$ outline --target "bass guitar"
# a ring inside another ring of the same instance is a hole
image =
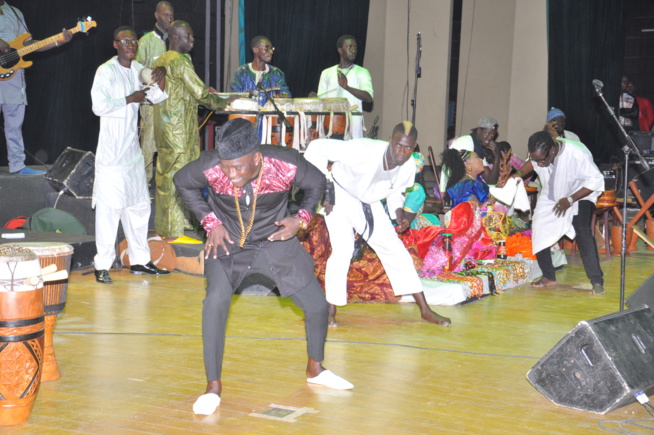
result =
[[[0,81],[8,80],[15,75],[18,70],[29,67],[34,63],[31,61],[26,61],[22,58],[30,53],[55,42],[59,40],[63,37],[63,32],[58,34],[31,44],[25,46],[25,41],[32,37],[29,33],[24,33],[19,36],[8,44],[11,49],[8,53],[0,55]],[[95,21],[91,21],[91,17],[88,17],[87,21],[79,21],[76,27],[69,29],[70,33],[85,32],[97,25]]]

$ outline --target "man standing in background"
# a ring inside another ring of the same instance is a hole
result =
[[[166,68],[165,90],[168,95],[168,99],[154,107],[154,125],[158,156],[156,172],[155,225],[156,232],[170,241],[189,242],[185,237],[184,230],[191,229],[186,216],[186,209],[174,186],[173,179],[176,172],[188,163],[200,157],[200,149],[197,114],[199,104],[213,110],[223,110],[232,100],[220,98],[212,88],[207,88],[203,81],[196,74],[188,52],[192,50],[194,43],[193,29],[188,23],[179,20],[172,22],[169,28],[170,49],[158,58],[155,63],[156,67],[162,66]]]
[[[318,97],[323,98],[347,98],[350,107],[356,105],[358,113],[363,111],[362,102],[373,103],[373,88],[370,74],[367,69],[355,64],[358,47],[356,39],[350,35],[343,35],[337,39],[337,49],[340,59],[339,64],[324,70],[321,74],[318,89]],[[364,138],[363,127],[363,114],[353,116],[352,123],[352,138]]]
[[[139,45],[135,60],[147,68],[153,68],[155,62],[161,55],[167,51],[168,41],[168,31],[170,24],[174,19],[174,9],[170,2],[166,1],[161,1],[157,4],[155,14],[156,22],[153,31],[146,33],[139,41]],[[156,144],[154,134],[154,107],[150,104],[141,104],[140,110],[141,122],[140,138],[141,148],[143,153],[146,173],[146,182],[149,184],[153,176],[154,153],[156,152]]]
[[[19,175],[39,175],[46,173],[43,171],[31,169],[25,166],[25,150],[22,132],[22,127],[27,103],[24,71],[21,67],[10,79],[0,81],[0,110],[4,118],[4,130],[7,147],[7,156],[10,174]],[[11,48],[9,44],[22,34],[29,32],[22,13],[16,8],[7,4],[4,0],[0,0],[0,54],[8,54]],[[45,51],[63,45],[72,39],[72,33],[64,28],[62,38],[36,51]],[[30,45],[39,41],[29,38],[25,41],[25,45]]]

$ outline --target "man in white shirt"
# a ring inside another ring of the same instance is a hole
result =
[[[355,64],[358,47],[356,39],[351,35],[343,35],[337,39],[337,49],[340,60],[339,64],[324,70],[321,74],[318,89],[318,98],[347,98],[350,107],[357,105],[357,112],[363,112],[362,102],[372,103],[373,99],[373,88],[370,74],[367,69]],[[364,136],[363,113],[353,114],[351,128],[352,138],[360,138]]]
[[[354,231],[361,235],[378,256],[389,279],[395,295],[412,294],[417,303],[423,319],[434,324],[449,326],[451,321],[431,310],[426,301],[419,278],[410,255],[399,238],[390,219],[394,218],[400,231],[407,230],[411,220],[403,208],[405,190],[414,184],[416,166],[411,154],[416,147],[417,131],[408,120],[396,126],[389,141],[385,141],[363,138],[346,141],[331,139],[318,139],[311,142],[304,155],[306,159],[333,180],[335,193],[333,202],[324,201],[326,213],[325,220],[328,229],[332,252],[326,264],[325,287],[327,301],[330,305],[330,326],[335,326],[336,306],[347,305],[347,276],[355,244]],[[381,199],[386,199],[390,217],[386,213]]]
[[[532,287],[553,287],[557,285],[550,249],[564,235],[577,241],[586,273],[592,284],[592,294],[604,294],[603,279],[596,243],[591,231],[590,223],[594,212],[597,199],[604,190],[604,178],[594,162],[590,151],[580,142],[559,137],[556,142],[548,131],[540,131],[533,134],[528,141],[529,156],[534,170],[538,175],[542,186],[534,212],[532,226],[532,248],[543,274],[541,279],[532,283]]]
[[[151,209],[145,174],[144,162],[138,139],[137,126],[139,104],[146,97],[146,90],[141,90],[138,77],[143,66],[134,60],[139,42],[133,29],[123,26],[115,30],[113,45],[118,54],[99,67],[96,73],[91,91],[93,113],[100,117],[100,131],[95,162],[95,176],[92,200],[92,205],[95,209],[97,254],[94,259],[96,281],[110,285],[112,281],[108,271],[115,258],[115,244],[118,226],[121,221],[127,239],[131,273],[161,275],[171,273],[156,267],[152,262],[147,240],[148,224]],[[165,76],[165,69],[156,69],[152,78],[161,78]]]

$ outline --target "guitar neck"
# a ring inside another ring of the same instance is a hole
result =
[[[22,57],[34,51],[36,51],[59,40],[63,36],[63,32],[45,39],[26,46],[17,50],[18,54]],[[76,27],[69,29],[69,31],[74,34],[80,30]]]

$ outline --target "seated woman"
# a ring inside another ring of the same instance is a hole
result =
[[[463,269],[466,261],[490,258],[495,258],[495,247],[483,224],[482,219],[486,211],[486,205],[491,204],[488,185],[480,180],[480,175],[484,170],[482,160],[476,153],[464,150],[447,149],[443,154],[443,165],[450,169],[449,178],[446,192],[452,202],[452,208],[447,229],[442,229],[432,242],[428,252],[424,259],[424,266],[421,272],[423,276],[439,275],[448,262],[448,257],[443,248],[443,233],[450,233],[452,237],[452,257],[450,265],[450,271],[458,271]]]
[[[407,189],[405,196],[405,200],[403,209],[413,217],[409,229],[418,230],[425,227],[434,226],[440,226],[440,222],[437,216],[433,214],[423,212],[425,200],[427,196],[424,188],[420,183],[416,182],[411,188]],[[424,156],[417,151],[412,154],[416,164],[416,177],[424,169]]]

